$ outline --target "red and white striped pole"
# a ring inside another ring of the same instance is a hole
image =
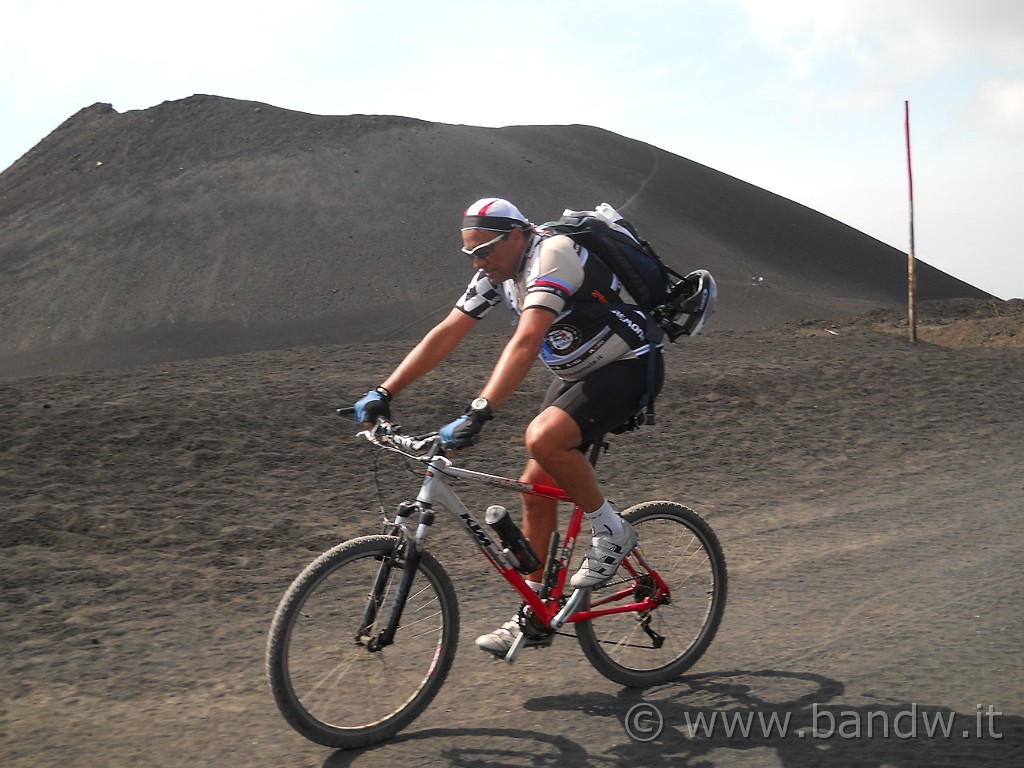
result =
[[[915,343],[917,338],[915,303],[916,299],[916,278],[914,244],[914,219],[913,180],[911,158],[910,127],[909,101],[905,101],[905,128],[909,201],[909,241],[908,264],[908,315],[909,337],[911,343]]]

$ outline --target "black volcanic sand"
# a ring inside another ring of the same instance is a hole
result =
[[[333,411],[378,382],[407,348],[407,343],[310,347],[107,371],[6,380],[0,388],[0,531],[3,620],[0,624],[0,763],[7,768],[94,766],[602,766],[1012,766],[1024,759],[1024,601],[1021,588],[1024,480],[1024,348],[947,348],[876,330],[883,317],[847,326],[812,322],[749,332],[715,332],[673,346],[657,426],[616,438],[599,469],[604,483],[620,506],[652,498],[678,499],[702,513],[716,529],[728,558],[731,582],[726,616],[710,652],[680,681],[645,691],[623,690],[586,665],[572,637],[524,654],[513,667],[485,659],[471,641],[508,617],[515,600],[449,519],[440,518],[432,548],[456,580],[463,614],[460,650],[447,686],[423,716],[396,739],[364,751],[336,753],[303,740],[278,714],[263,675],[263,653],[271,616],[287,584],[321,549],[378,528],[371,451]],[[456,415],[486,377],[501,338],[481,334],[396,403],[396,417],[411,430],[434,428]],[[468,466],[518,472],[523,425],[548,376],[537,369],[466,459]],[[710,712],[788,716],[795,735],[689,735],[686,718]],[[649,744],[631,742],[622,725],[628,709],[641,701],[660,707],[667,728]],[[400,463],[382,462],[387,505],[414,493],[416,480]],[[925,735],[921,714],[954,718],[949,737]],[[481,511],[495,494],[467,488],[467,498]],[[976,733],[977,706],[997,712]]]

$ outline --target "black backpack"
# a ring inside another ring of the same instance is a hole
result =
[[[592,211],[565,211],[561,219],[540,225],[536,230],[543,236],[566,235],[601,260],[620,280],[639,308],[647,312],[656,324],[673,342],[681,335],[696,335],[713,309],[715,289],[713,278],[704,269],[684,276],[664,264],[648,241],[641,237],[635,227],[605,202]],[[652,327],[649,339],[660,341],[660,334]]]
[[[642,239],[630,223],[621,218],[614,222],[617,228],[595,212],[583,212],[567,211],[560,220],[543,224],[537,230],[543,235],[566,235],[600,259],[621,281],[640,309],[651,311],[665,301],[673,273],[662,262],[648,242]]]

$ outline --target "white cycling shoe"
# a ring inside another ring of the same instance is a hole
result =
[[[624,558],[633,550],[638,540],[637,532],[629,522],[622,520],[623,531],[616,535],[604,533],[595,534],[587,551],[581,567],[570,579],[570,583],[573,588],[579,589],[597,586],[606,582],[613,576]]]
[[[489,633],[479,636],[475,641],[478,648],[493,655],[497,658],[504,659],[509,650],[521,632],[518,617],[514,617],[499,628]]]
[[[478,648],[493,655],[495,658],[504,660],[513,645],[522,632],[517,614],[507,621],[500,627],[492,632],[479,636],[475,642]],[[550,636],[533,638],[528,634],[523,643],[523,647],[545,647],[551,644],[552,639]]]

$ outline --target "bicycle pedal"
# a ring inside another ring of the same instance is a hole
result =
[[[503,658],[504,661],[508,664],[512,664],[524,646],[526,639],[525,633],[520,632],[515,639]]]

